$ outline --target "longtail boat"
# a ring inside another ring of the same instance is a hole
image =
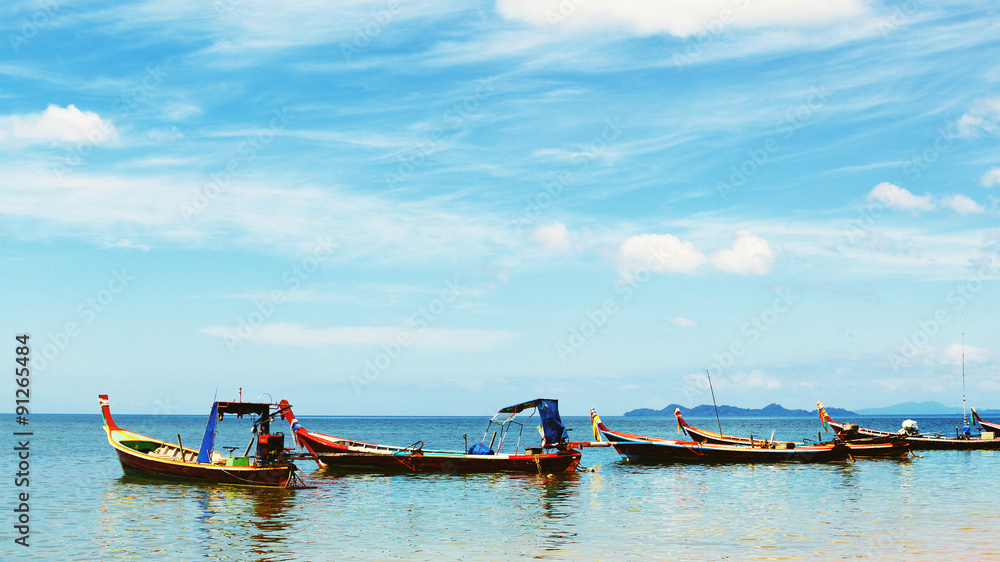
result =
[[[738,444],[722,444],[645,436],[613,431],[607,428],[592,408],[591,417],[596,440],[606,439],[625,460],[629,461],[666,463],[675,462],[719,463],[764,463],[787,462],[814,463],[845,461],[850,458],[850,450],[843,443],[835,442],[826,444],[797,446],[790,444],[789,448],[769,448]]]
[[[972,417],[983,429],[982,436],[988,438],[986,434],[993,434],[989,437],[995,437],[1000,436],[1000,424],[996,423],[983,421],[979,415],[974,408],[970,408]]]
[[[773,449],[787,450],[808,445],[832,445],[831,441],[813,443],[778,441],[771,439],[754,439],[752,435],[748,438],[724,434],[693,427],[687,424],[678,408],[674,412],[677,422],[679,432],[683,431],[694,441],[705,443],[736,445]],[[881,437],[874,437],[852,441],[843,442],[848,448],[852,457],[879,458],[904,458],[910,455],[909,442],[895,435]]]
[[[917,433],[917,425],[910,420],[903,424],[904,428],[895,433],[891,432],[866,428],[849,423],[838,423],[827,414],[821,400],[817,405],[819,416],[824,425],[833,429],[839,438],[849,442],[875,437],[881,437],[894,436],[901,437],[909,443],[912,450],[932,450],[943,449],[966,450],[1000,450],[1000,439],[992,431],[984,431],[977,435],[967,433],[961,428],[956,428],[956,437],[946,437],[936,433]]]
[[[482,440],[464,451],[447,451],[425,450],[422,440],[404,447],[382,445],[332,436],[307,430],[297,419],[286,401],[279,402],[283,417],[288,421],[297,444],[312,454],[319,467],[329,472],[380,472],[449,473],[506,472],[546,474],[576,470],[582,455],[568,439],[568,433],[561,421],[556,400],[538,399],[503,408],[490,419]],[[537,446],[522,445],[522,434],[524,426],[537,410],[539,416],[543,441]],[[516,416],[530,410],[529,417],[517,422]],[[508,452],[503,452],[504,445],[512,445]]]
[[[111,415],[108,395],[98,395],[109,443],[115,450],[125,475],[149,478],[250,486],[289,487],[302,485],[295,473],[298,469],[286,456],[283,434],[271,434],[269,424],[278,414],[277,405],[268,403],[215,401],[212,406],[199,450],[182,446],[179,434],[177,444],[153,438],[123,429],[116,424]],[[217,423],[226,414],[254,416],[253,435],[243,456],[225,456],[214,450]],[[253,456],[248,454],[255,441],[257,445]]]

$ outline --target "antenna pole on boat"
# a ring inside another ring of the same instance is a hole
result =
[[[721,421],[719,415],[715,397],[714,396],[714,389],[712,385],[709,369],[706,369],[706,374],[708,378],[711,393],[713,401],[713,405],[715,409],[716,416],[719,429],[719,433],[722,434]]]
[[[962,378],[963,400],[963,425],[968,425],[968,419],[966,405],[965,378],[965,354],[964,331],[964,313],[962,316],[963,323],[962,330]]]

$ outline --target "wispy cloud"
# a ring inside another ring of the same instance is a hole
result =
[[[678,327],[686,328],[690,328],[697,327],[698,323],[695,321],[690,319],[679,317],[674,317],[670,318],[667,318],[667,322],[674,325]]]
[[[208,327],[199,331],[207,335],[236,340],[246,340],[259,343],[303,347],[377,345],[398,340],[401,333],[407,333],[406,341],[415,348],[439,351],[487,351],[519,339],[518,333],[499,330],[425,328],[420,330],[389,326],[344,326],[321,328],[309,328],[300,324],[286,323],[272,323],[258,326],[247,336],[243,337],[237,328],[221,327]]]
[[[813,26],[832,23],[857,16],[866,12],[866,5],[855,0],[835,0],[827,2],[799,2],[792,0],[763,0],[753,1],[709,0],[698,2],[661,3],[638,0],[593,0],[576,2],[561,0],[497,0],[497,10],[506,18],[525,22],[536,26],[578,28],[621,29],[644,35],[664,33],[684,38],[703,30],[707,22],[714,22],[723,27],[730,26],[744,28]]]
[[[983,98],[975,100],[967,113],[962,116],[957,123],[959,136],[972,137],[984,134],[991,135],[1000,135],[1000,96],[991,98]]]
[[[964,346],[961,344],[950,344],[942,349],[934,350],[933,354],[942,363],[952,365],[961,365],[963,361],[972,364],[982,364],[988,362],[995,356],[995,352],[982,348],[971,346]]]
[[[552,223],[538,226],[530,235],[531,240],[537,243],[547,250],[553,252],[565,252],[572,248],[572,243],[566,225],[558,221]]]
[[[240,244],[310,248],[318,232],[342,241],[342,257],[363,255],[377,256],[382,260],[417,260],[433,256],[471,256],[488,248],[501,247],[517,239],[506,218],[457,201],[434,199],[400,201],[384,195],[358,193],[334,187],[280,185],[255,178],[229,187],[204,204],[204,210],[186,221],[181,210],[197,195],[205,180],[189,174],[169,175],[126,175],[73,173],[60,178],[40,165],[13,168],[0,165],[6,180],[1,191],[7,199],[0,213],[44,221],[48,235],[90,235],[101,240],[123,228],[157,239],[182,243],[217,240]]]
[[[942,205],[951,209],[960,215],[979,214],[985,211],[984,207],[967,196],[959,194],[944,196],[941,201]]]
[[[1000,184],[1000,167],[992,168],[981,176],[980,181],[983,186],[988,188]]]
[[[878,202],[890,209],[914,212],[934,210],[939,206],[950,209],[960,215],[966,215],[983,213],[986,209],[970,197],[963,194],[956,194],[946,195],[936,199],[929,195],[917,196],[905,189],[887,182],[882,182],[874,187],[865,198],[871,202]]]
[[[755,390],[759,389],[770,390],[775,390],[781,388],[781,382],[774,377],[767,375],[763,370],[755,369],[748,373],[740,372],[733,375],[730,380],[731,384],[738,389],[749,390]]]

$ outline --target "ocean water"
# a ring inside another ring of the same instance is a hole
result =
[[[1000,557],[995,531],[1000,519],[994,475],[1000,474],[1000,452],[927,451],[910,460],[873,460],[821,465],[638,465],[626,463],[611,449],[584,449],[583,464],[591,471],[552,475],[325,475],[308,461],[298,462],[311,489],[282,490],[143,482],[124,478],[98,415],[31,415],[30,486],[14,487],[17,462],[12,428],[3,435],[0,468],[5,476],[2,560],[350,560],[663,559],[767,559],[980,560]],[[426,448],[462,449],[464,432],[471,444],[483,436],[485,418],[379,418],[301,417],[306,428],[335,435],[400,446],[423,440]],[[155,437],[197,446],[206,421],[200,416],[115,416],[119,426]],[[725,432],[794,440],[816,437],[820,422],[813,419],[725,419]],[[668,437],[677,435],[672,418],[603,418],[611,429]],[[226,418],[221,424],[216,446],[247,446],[248,421]],[[15,544],[17,492],[29,491],[30,531],[28,548]],[[589,418],[564,417],[574,440],[589,439]],[[954,419],[916,418],[922,429],[954,433]],[[864,418],[853,420],[873,428],[897,429],[900,418]],[[691,425],[714,429],[717,420],[691,419]],[[283,422],[273,428],[289,433]]]

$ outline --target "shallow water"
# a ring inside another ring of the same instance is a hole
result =
[[[551,559],[806,559],[868,558],[873,559],[1000,558],[1000,547],[991,535],[1000,518],[990,475],[1000,472],[1000,452],[926,451],[913,460],[873,460],[821,465],[637,465],[624,462],[610,449],[585,449],[582,463],[594,471],[557,475],[325,475],[307,462],[299,462],[311,490],[277,490],[143,482],[125,478],[103,432],[100,416],[36,416],[31,417],[31,480],[29,488],[15,488],[11,477],[5,479],[8,531],[0,558],[34,560],[197,559],[241,560],[504,559],[520,557]],[[462,449],[464,432],[471,443],[480,439],[487,423],[481,418],[324,418],[301,418],[307,428],[340,436],[398,445],[424,440],[426,448]],[[179,431],[186,446],[197,446],[205,419],[193,416],[115,416],[121,427],[171,441]],[[722,420],[725,432],[793,440],[816,436],[819,422],[812,419]],[[668,437],[677,436],[673,419],[603,418],[611,429]],[[13,544],[13,508],[18,491],[30,491],[31,529],[29,549]],[[248,422],[225,418],[216,446],[246,446]],[[0,470],[11,476],[17,469],[11,433],[4,436]],[[954,419],[917,418],[922,429],[953,434]],[[589,419],[565,417],[574,440],[588,439]],[[901,419],[852,419],[872,428],[895,429]],[[717,420],[687,419],[692,425],[713,429]]]

